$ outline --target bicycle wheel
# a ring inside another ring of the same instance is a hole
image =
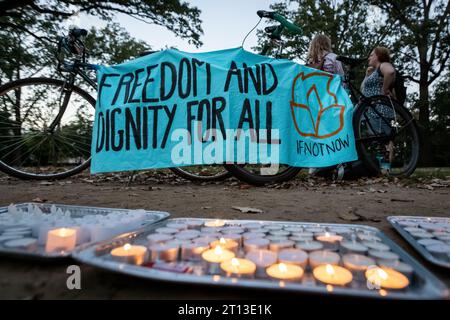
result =
[[[191,181],[205,182],[212,181],[221,181],[231,177],[231,173],[224,169],[223,165],[206,165],[202,166],[192,166],[178,167],[170,168],[174,173],[181,177]]]
[[[82,171],[90,166],[90,147],[95,105],[95,99],[85,91],[75,86],[65,87],[65,81],[47,78],[27,78],[8,83],[0,87],[0,170],[10,175],[23,179],[60,179],[68,177]],[[63,114],[62,110],[63,106],[67,106]]]
[[[247,183],[257,186],[261,186],[267,184],[278,183],[287,181],[293,178],[300,172],[301,168],[284,165],[280,164],[281,165],[273,167],[271,166],[246,164],[246,165],[231,164],[227,164],[223,166],[234,176],[238,179]]]
[[[354,115],[353,120],[357,151],[359,156],[367,168],[373,173],[380,174],[380,167],[378,158],[381,154],[390,164],[391,168],[388,175],[397,176],[408,176],[413,173],[417,165],[419,157],[419,149],[420,143],[418,129],[414,119],[410,112],[404,107],[394,100],[386,96],[374,96],[364,100],[357,108]]]

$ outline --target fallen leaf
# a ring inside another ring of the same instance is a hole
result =
[[[259,213],[263,213],[263,210],[255,208],[247,207],[242,207],[232,206],[232,209],[240,211],[243,213],[252,213],[256,214]]]

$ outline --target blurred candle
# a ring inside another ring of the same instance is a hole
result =
[[[300,241],[295,244],[295,247],[304,251],[309,252],[320,250],[323,248],[323,244],[321,242],[315,241]]]
[[[326,284],[343,286],[351,282],[353,278],[351,272],[345,268],[335,265],[328,264],[324,265],[321,265],[313,269],[313,274],[316,279]]]
[[[364,255],[351,253],[349,254],[345,254],[342,258],[343,265],[348,269],[354,273],[355,277],[359,280],[365,280],[365,271],[370,267],[375,265],[376,264],[375,260],[371,258]]]
[[[220,220],[216,219],[218,220],[208,221],[203,224],[207,227],[223,227],[225,225],[225,221],[224,220]]]
[[[409,281],[407,277],[401,273],[390,268],[380,267],[375,267],[373,268],[369,268],[366,272],[366,277],[368,282],[375,286],[379,286],[386,289],[403,289],[409,285]]]
[[[215,247],[219,246],[225,249],[232,251],[236,253],[239,245],[236,241],[222,237],[220,240],[217,240],[210,243],[211,248],[215,248]]]
[[[352,241],[342,241],[340,244],[340,250],[342,254],[353,253],[361,254],[365,254],[368,250],[368,247],[367,247],[360,243],[354,240],[350,240]]]
[[[46,248],[46,252],[63,251],[69,251],[74,249],[76,244],[76,230],[71,228],[59,228],[48,231],[47,235]]]
[[[300,266],[282,263],[278,263],[273,265],[266,270],[267,274],[271,277],[275,279],[284,280],[290,280],[292,281],[301,279],[304,273],[304,271]]]
[[[293,241],[289,240],[283,240],[281,241],[271,242],[269,246],[269,249],[273,251],[277,252],[283,249],[292,248],[293,248],[295,244]]]
[[[314,268],[320,265],[330,264],[331,265],[336,265],[338,264],[340,260],[340,256],[336,253],[331,251],[322,250],[320,251],[315,251],[310,253],[309,256],[309,261],[312,268]]]
[[[150,249],[151,261],[158,261],[173,262],[177,260],[179,251],[179,243],[177,242],[175,243],[159,243],[151,245],[149,248]]]
[[[143,246],[134,245],[128,244],[124,244],[126,245],[113,249],[110,253],[114,260],[124,263],[128,263],[132,264],[141,265],[146,262],[147,256],[147,248]]]
[[[304,269],[306,266],[308,259],[308,254],[304,251],[297,249],[289,248],[291,249],[285,249],[281,250],[278,254],[278,260],[280,263],[291,264],[297,265],[302,267]]]
[[[256,267],[255,263],[247,259],[231,258],[233,259],[225,261],[220,264],[221,269],[229,276],[250,276],[254,275],[256,268]]]
[[[202,257],[207,264],[207,269],[208,273],[213,274],[219,273],[220,269],[220,263],[230,260],[235,257],[235,253],[229,250],[224,249],[219,245],[218,244],[215,248],[207,250],[202,253]]]
[[[268,249],[270,242],[268,239],[258,238],[253,238],[245,241],[244,248],[245,251],[248,252],[254,250]]]
[[[339,244],[341,240],[342,242],[343,237],[338,235],[331,234],[327,232],[326,233],[316,236],[316,240],[322,243],[324,247],[324,249],[335,251],[339,248]]]
[[[181,256],[182,260],[191,261],[201,261],[202,256],[201,256],[203,252],[209,249],[209,245],[205,243],[197,243],[193,242],[195,243],[190,243],[182,244],[181,247]]]
[[[255,263],[256,267],[256,276],[259,277],[265,277],[266,275],[266,269],[277,262],[277,254],[269,250],[252,250],[248,252],[247,253],[245,257],[245,258]]]

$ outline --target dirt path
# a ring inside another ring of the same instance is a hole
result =
[[[141,208],[168,211],[175,217],[193,217],[280,220],[318,222],[361,223],[378,227],[393,239],[450,286],[450,272],[433,266],[416,254],[390,227],[385,218],[390,215],[411,215],[450,216],[450,187],[423,185],[408,187],[405,183],[374,180],[351,183],[337,184],[306,180],[272,187],[255,188],[233,181],[225,183],[198,185],[178,180],[174,183],[169,177],[162,180],[152,178],[138,179],[127,188],[126,180],[117,178],[93,179],[89,177],[80,177],[74,180],[59,182],[26,182],[5,178],[0,179],[0,205],[36,200],[58,203],[127,208]],[[156,298],[160,299],[183,298],[236,298],[281,296],[277,293],[223,289],[139,280],[82,266],[82,290],[69,291],[66,287],[66,266],[74,262],[55,264],[16,260],[0,257],[0,298],[138,298]],[[255,207],[265,212],[257,214],[245,214],[235,210],[231,206]]]

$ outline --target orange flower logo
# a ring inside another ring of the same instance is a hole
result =
[[[330,85],[334,75],[321,72],[313,72],[306,75],[302,72],[295,77],[292,86],[292,96],[290,104],[293,119],[297,132],[304,137],[314,137],[320,139],[328,138],[337,134],[341,131],[344,125],[344,114],[345,106],[338,104],[338,100],[335,93],[330,91]],[[319,95],[317,86],[321,81],[326,81],[326,94],[329,95],[324,97],[325,92]],[[326,101],[328,105],[324,107],[322,100]]]

